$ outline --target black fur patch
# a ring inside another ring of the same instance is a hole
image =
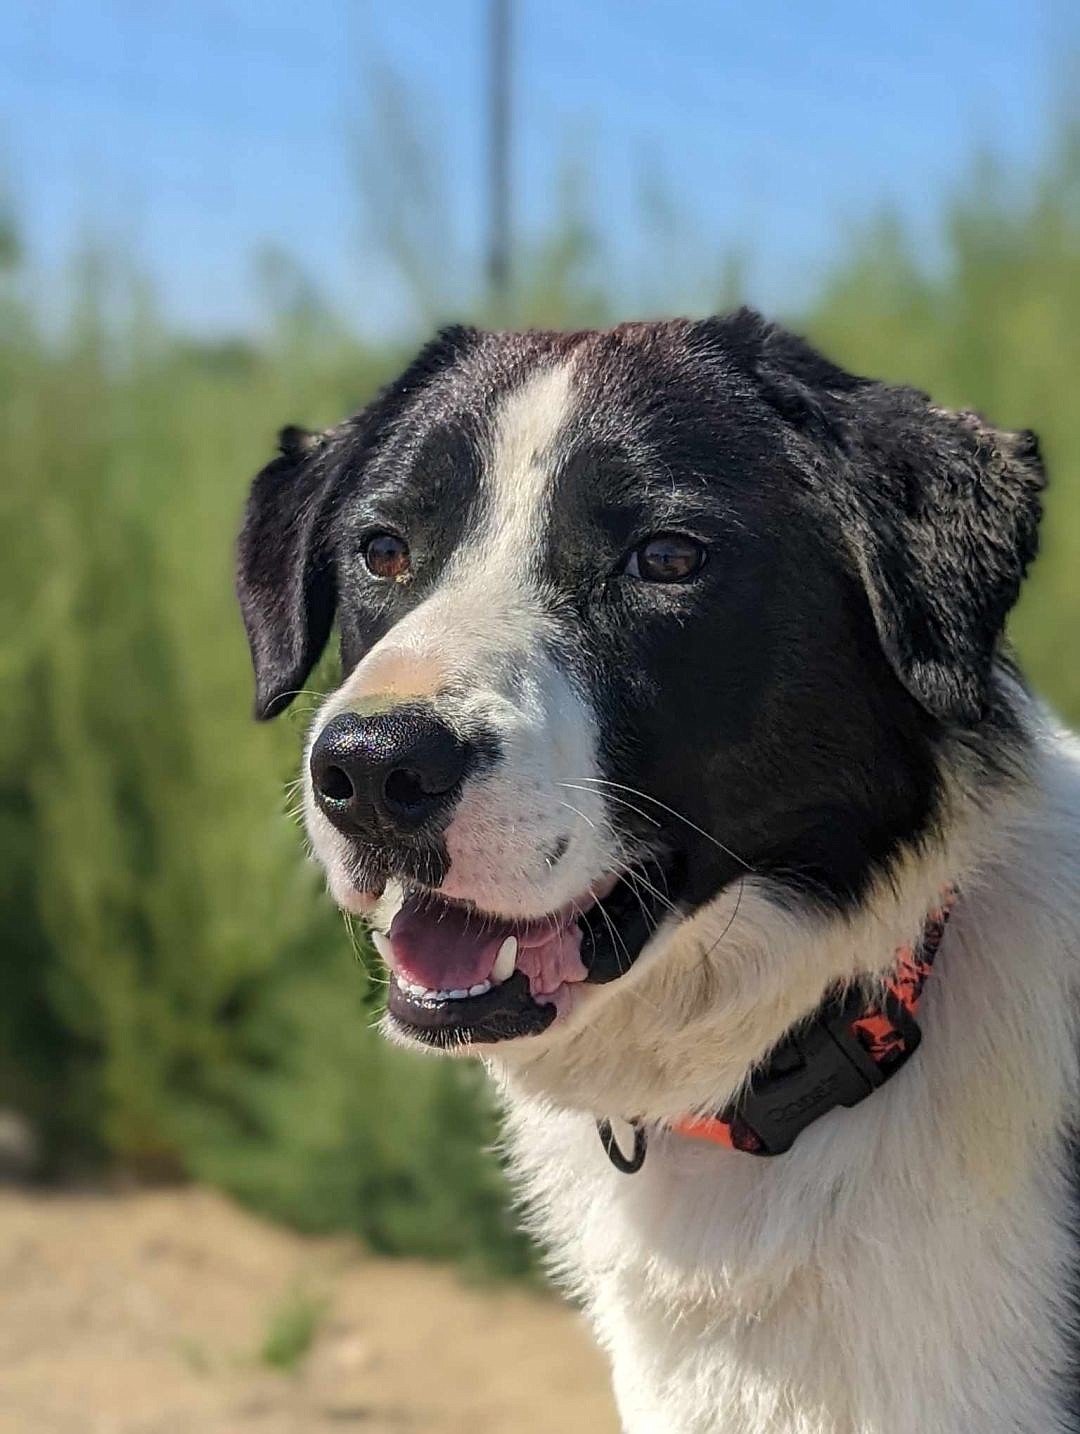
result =
[[[805,478],[834,510],[867,590],[882,646],[900,679],[926,708],[944,721],[975,722],[986,713],[992,668],[1004,622],[1037,549],[1044,474],[1034,433],[1000,433],[973,412],[955,413],[933,407],[925,393],[853,379],[825,361],[802,341],[746,315],[735,318],[757,330],[758,346],[747,355],[768,399],[815,447],[805,455]],[[832,456],[829,472],[820,475],[814,449]]]

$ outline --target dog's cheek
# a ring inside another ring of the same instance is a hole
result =
[[[553,871],[544,858],[565,835],[565,823],[559,823],[560,808],[546,797],[537,781],[530,781],[528,771],[518,769],[513,779],[486,781],[467,794],[445,837],[450,866],[442,888],[447,896],[469,899],[486,908],[531,915],[544,908],[561,904],[551,897]]]
[[[355,886],[340,863],[327,867],[327,888],[332,898],[341,909],[353,915],[366,917],[370,916],[379,903],[381,893],[377,891],[362,891]]]

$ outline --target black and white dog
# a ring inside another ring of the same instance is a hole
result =
[[[365,411],[324,433],[284,430],[281,454],[256,478],[241,539],[239,590],[254,657],[260,717],[285,708],[339,623],[344,680],[315,718],[304,774],[310,841],[341,907],[368,915],[391,974],[386,1033],[405,1044],[481,1054],[504,1094],[513,1166],[540,1233],[611,1356],[622,1422],[633,1434],[1039,1434],[1080,1429],[1074,1392],[1076,980],[1080,958],[1080,750],[1044,716],[1001,649],[1002,626],[1036,549],[1043,477],[1034,440],[846,372],[746,310],[724,319],[625,325],[610,332],[495,334],[446,330]]]

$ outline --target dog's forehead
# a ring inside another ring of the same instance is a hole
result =
[[[536,331],[482,334],[475,348],[458,357],[445,379],[439,405],[492,415],[499,406],[541,372],[566,365],[573,370],[573,392],[580,401],[578,418],[611,422],[612,414],[646,419],[660,407],[679,409],[691,397],[700,410],[740,396],[736,365],[713,336],[706,347],[686,320],[625,324],[613,329],[571,333]]]
[[[600,455],[635,460],[640,475],[659,462],[667,480],[679,478],[679,458],[692,456],[695,444],[723,433],[729,452],[746,447],[748,402],[753,391],[723,350],[696,343],[693,327],[682,321],[627,324],[611,331],[488,333],[417,397],[413,419],[430,428],[437,444],[448,429],[467,435],[475,453],[477,477],[497,480],[504,495],[513,495],[513,475],[529,466],[535,479],[542,470],[552,482],[565,474],[568,459]]]

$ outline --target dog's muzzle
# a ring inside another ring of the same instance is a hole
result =
[[[320,813],[347,840],[349,851],[339,858],[358,889],[373,893],[396,892],[397,908],[382,910],[373,941],[392,971],[387,1007],[398,1031],[424,1044],[451,1046],[538,1034],[575,1004],[583,986],[608,983],[626,974],[661,923],[672,913],[685,877],[681,857],[663,846],[644,854],[645,865],[626,864],[586,882],[570,901],[530,916],[481,909],[469,898],[445,894],[441,889],[452,864],[448,847],[462,796],[471,778],[482,777],[500,757],[501,743],[494,733],[474,723],[463,736],[429,703],[412,703],[339,713],[328,721],[314,741],[309,758],[312,797]]]

